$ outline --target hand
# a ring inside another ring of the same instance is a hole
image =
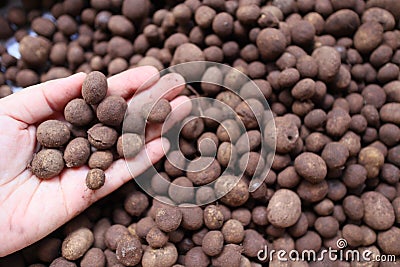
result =
[[[0,258],[25,247],[44,237],[80,213],[94,202],[112,192],[129,180],[145,171],[148,167],[162,158],[169,147],[168,140],[160,138],[161,130],[161,125],[148,125],[146,131],[146,144],[144,148],[135,158],[128,160],[129,165],[134,165],[133,173],[128,170],[127,163],[124,159],[117,160],[107,169],[105,185],[100,190],[93,191],[86,188],[85,180],[88,169],[87,165],[79,168],[64,169],[60,175],[49,180],[42,180],[33,175],[28,166],[36,149],[36,128],[39,123],[50,118],[61,119],[65,105],[71,100],[80,96],[80,89],[87,74],[79,73],[67,78],[55,80],[32,86],[10,96],[0,100],[0,240]],[[121,96],[128,100],[146,81],[146,88],[134,95],[132,107],[138,108],[145,103],[160,97],[170,100],[173,110],[179,106],[179,112],[175,112],[170,121],[175,122],[182,120],[190,111],[191,105],[187,97],[177,96],[184,87],[184,79],[178,74],[169,74],[160,78],[156,69],[152,67],[140,67],[123,72],[108,79],[108,94]]]

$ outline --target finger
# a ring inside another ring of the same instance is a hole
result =
[[[168,152],[170,145],[167,139],[163,138],[158,138],[146,144],[145,147],[138,155],[131,159],[125,160],[126,159],[121,159],[113,163],[106,171],[106,181],[103,187],[96,191],[94,191],[95,199],[96,200],[105,196],[112,192],[133,178],[135,178],[147,170],[151,166],[157,162]]]
[[[21,91],[1,100],[0,101],[1,112],[15,119],[29,124],[33,124],[43,120],[55,113],[63,110],[66,104],[73,99],[80,96],[81,92],[81,87],[86,75],[85,73],[78,73],[69,77],[49,81],[29,87]],[[18,104],[18,108],[14,107]]]
[[[172,109],[170,114],[166,121],[162,124],[149,124],[146,128],[146,142],[152,140],[161,136],[161,133],[164,133],[171,129],[173,126],[181,121],[190,114],[192,108],[192,104],[189,98],[185,96],[180,96],[171,101],[171,105]]]
[[[82,211],[94,202],[111,193],[130,180],[138,176],[163,157],[169,149],[169,143],[167,139],[159,138],[146,144],[144,149],[135,157],[127,160],[121,159],[114,162],[105,172],[105,183],[99,190],[91,190],[87,188],[85,180],[89,169],[86,165],[79,168],[67,169],[61,176],[60,182],[61,186],[57,186],[56,178],[49,180],[41,187],[56,186],[57,188],[51,190],[47,187],[48,193],[48,197],[50,200],[50,195],[54,194],[53,198],[60,198],[60,192],[67,196],[77,196],[75,197],[69,197],[66,201],[64,198],[62,206],[66,206],[66,214],[71,218]]]
[[[146,90],[134,95],[134,96],[129,103],[128,112],[139,112],[144,104],[152,102],[157,100],[161,98],[166,98],[164,99],[170,100],[174,99],[184,88],[185,84],[185,80],[180,74],[174,73],[169,74],[165,75],[159,79],[157,83],[147,90]]]
[[[108,78],[108,95],[119,95],[125,98],[129,97],[138,90],[142,90],[149,87],[158,81],[160,76],[158,71],[155,67],[149,66],[139,67],[130,69],[118,74]]]

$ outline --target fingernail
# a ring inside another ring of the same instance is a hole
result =
[[[164,137],[161,137],[162,146],[163,148],[164,154],[167,154],[170,148],[170,143],[168,139]]]

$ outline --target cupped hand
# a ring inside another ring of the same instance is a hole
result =
[[[146,131],[146,144],[144,148],[135,158],[128,160],[129,166],[135,166],[128,169],[126,160],[120,159],[116,161],[106,170],[106,181],[103,187],[95,191],[87,189],[85,182],[88,167],[64,169],[60,175],[49,180],[42,180],[33,175],[28,167],[37,148],[36,135],[36,128],[39,123],[50,118],[62,118],[63,110],[66,104],[71,100],[80,96],[81,86],[87,74],[79,73],[67,78],[59,79],[32,86],[0,100],[0,241],[0,257],[4,256],[23,248],[44,237],[80,213],[94,202],[110,193],[134,177],[142,173],[149,167],[163,157],[169,146],[168,140],[161,138],[161,125],[149,125]],[[179,108],[179,112],[173,112],[170,122],[179,122],[190,112],[191,106],[187,97],[178,95],[184,87],[184,79],[178,74],[169,74],[160,78],[157,70],[152,67],[140,67],[123,72],[108,79],[108,95],[120,95],[129,101],[133,95],[131,106],[137,109],[145,103],[162,97],[170,100],[173,110]]]

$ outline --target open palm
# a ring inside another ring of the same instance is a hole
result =
[[[61,118],[64,107],[71,100],[80,96],[81,85],[87,74],[79,73],[67,78],[55,80],[27,88],[20,92],[0,100],[0,240],[0,257],[4,256],[31,244],[47,235],[81,212],[97,200],[110,193],[132,178],[142,173],[152,164],[162,158],[169,145],[167,140],[160,138],[161,125],[149,125],[146,131],[146,144],[144,149],[134,158],[128,161],[129,166],[135,166],[129,170],[126,163],[122,158],[113,163],[106,172],[106,183],[100,190],[93,191],[86,188],[85,181],[88,167],[65,169],[60,175],[49,180],[41,180],[33,175],[28,166],[37,147],[36,136],[36,126],[41,122],[50,118]],[[183,88],[184,81],[182,77],[176,74],[170,74],[160,78],[156,69],[152,67],[139,67],[114,76],[108,79],[109,90],[108,94],[121,96],[129,100],[136,91],[146,82],[146,88],[137,93],[132,99],[134,108],[138,108],[142,104],[161,97],[171,100],[172,109],[180,107],[180,112],[174,113],[176,117],[171,119],[171,123],[182,120],[191,109],[190,103],[187,98],[182,96],[176,97]],[[172,88],[169,92],[165,95],[165,90]]]

